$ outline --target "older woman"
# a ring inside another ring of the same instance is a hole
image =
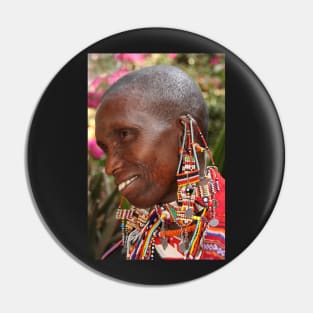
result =
[[[124,245],[125,258],[129,260],[152,260],[158,258],[171,260],[184,259],[224,259],[225,253],[224,227],[225,223],[224,206],[224,180],[218,172],[211,157],[211,165],[207,167],[206,156],[212,157],[205,140],[208,124],[208,110],[199,88],[184,72],[173,66],[153,66],[132,72],[121,79],[105,92],[96,115],[96,136],[98,145],[103,149],[107,157],[105,169],[108,175],[113,175],[120,192],[132,205],[128,210],[118,208],[116,216],[121,220],[122,240],[114,246]]]

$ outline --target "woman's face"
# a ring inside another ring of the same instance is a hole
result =
[[[176,172],[178,164],[180,139],[182,130],[177,122],[166,122],[142,109],[134,97],[130,97],[120,95],[107,99],[104,104],[98,111],[96,115],[96,137],[98,145],[105,151],[107,159],[105,170],[108,175],[113,175],[120,191],[132,204],[140,208],[149,207],[157,203],[164,202],[170,202],[176,199],[177,186],[176,181]]]

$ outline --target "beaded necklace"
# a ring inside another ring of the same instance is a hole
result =
[[[204,230],[208,225],[212,227],[218,226],[219,222],[216,216],[216,209],[219,203],[215,198],[215,194],[219,189],[219,185],[217,175],[212,175],[216,169],[215,167],[209,167],[207,172],[212,174],[206,177],[207,181],[204,185],[198,185],[193,188],[191,194],[188,208],[193,212],[191,216],[183,216],[182,213],[188,211],[182,208],[185,204],[179,204],[179,200],[171,203],[157,204],[149,211],[145,209],[140,209],[133,206],[129,209],[123,209],[121,202],[116,214],[116,218],[121,220],[122,238],[123,251],[126,255],[126,260],[153,260],[155,252],[155,240],[160,241],[164,250],[166,250],[169,238],[176,236],[180,238],[180,243],[178,247],[179,252],[183,254],[184,258],[195,257],[201,250],[200,240]],[[176,226],[174,230],[171,227]]]

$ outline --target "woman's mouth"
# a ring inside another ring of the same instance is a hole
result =
[[[138,178],[138,176],[135,176],[123,182],[118,185],[118,189],[120,192],[128,186]]]

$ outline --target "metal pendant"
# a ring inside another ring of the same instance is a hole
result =
[[[184,241],[182,241],[179,245],[179,250],[181,253],[185,253],[186,249],[186,245]]]
[[[127,251],[127,247],[125,244],[122,248],[121,254],[122,253],[124,255],[125,255]]]
[[[209,225],[213,227],[219,226],[218,225],[219,223],[218,219],[214,218],[213,218],[209,221]]]
[[[204,240],[204,238],[202,237],[199,244],[201,248],[203,248]]]
[[[179,251],[184,254],[185,254],[186,250],[188,249],[189,241],[188,237],[188,233],[185,232],[181,234],[181,241],[179,245]]]
[[[189,207],[186,211],[185,213],[185,217],[189,219],[193,217],[193,213],[191,208]]]
[[[161,238],[161,243],[164,250],[166,249],[168,245],[168,241],[166,237],[162,237],[164,238]]]

